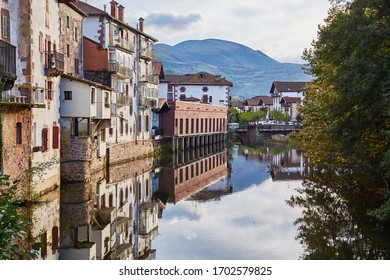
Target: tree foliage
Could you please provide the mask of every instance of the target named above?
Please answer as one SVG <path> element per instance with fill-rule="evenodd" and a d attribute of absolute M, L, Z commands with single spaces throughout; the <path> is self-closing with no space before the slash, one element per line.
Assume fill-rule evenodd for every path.
<path fill-rule="evenodd" d="M 266 114 L 265 113 L 264 111 L 256 111 L 254 112 L 243 112 L 238 115 L 238 117 L 239 123 L 243 124 L 247 124 L 251 122 L 256 122 L 265 119 Z"/>
<path fill-rule="evenodd" d="M 390 70 L 390 2 L 386 0 L 356 0 L 351 3 L 347 1 L 334 1 L 324 25 L 320 26 L 317 39 L 313 41 L 311 49 L 305 50 L 304 57 L 308 63 L 305 70 L 314 76 L 312 87 L 307 93 L 302 111 L 304 117 L 303 122 L 304 130 L 302 134 L 303 144 L 308 156 L 315 162 L 330 165 L 339 168 L 346 165 L 356 167 L 371 173 L 387 186 L 390 178 Z"/>
<path fill-rule="evenodd" d="M 0 260 L 11 259 L 29 259 L 37 257 L 34 254 L 27 250 L 25 250 L 19 246 L 22 241 L 26 239 L 28 235 L 26 231 L 31 225 L 31 223 L 25 215 L 21 211 L 20 205 L 23 203 L 22 199 L 17 193 L 17 182 L 10 182 L 8 176 L 0 174 Z"/>
<path fill-rule="evenodd" d="M 286 122 L 290 120 L 290 118 L 289 114 L 281 112 L 277 110 L 272 110 L 270 113 L 269 118 L 276 121 L 281 122 Z"/>

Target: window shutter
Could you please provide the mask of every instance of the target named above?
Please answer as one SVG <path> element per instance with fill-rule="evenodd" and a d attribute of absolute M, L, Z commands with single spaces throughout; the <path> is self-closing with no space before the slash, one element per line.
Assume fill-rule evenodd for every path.
<path fill-rule="evenodd" d="M 42 151 L 44 152 L 48 150 L 48 129 L 46 128 L 45 127 L 42 131 Z"/>
<path fill-rule="evenodd" d="M 58 149 L 59 147 L 59 127 L 57 126 L 53 126 L 53 146 L 52 144 L 53 149 Z"/>

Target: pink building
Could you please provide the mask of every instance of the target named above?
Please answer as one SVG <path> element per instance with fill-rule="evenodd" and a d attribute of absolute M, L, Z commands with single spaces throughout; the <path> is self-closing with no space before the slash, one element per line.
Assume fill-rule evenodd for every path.
<path fill-rule="evenodd" d="M 172 139 L 172 142 L 174 150 L 182 150 L 186 148 L 201 146 L 225 141 L 228 129 L 227 112 L 227 107 L 223 106 L 206 104 L 197 102 L 173 101 L 169 101 L 165 107 L 160 109 L 159 116 L 159 121 L 160 127 L 163 131 L 163 135 L 164 139 Z"/>

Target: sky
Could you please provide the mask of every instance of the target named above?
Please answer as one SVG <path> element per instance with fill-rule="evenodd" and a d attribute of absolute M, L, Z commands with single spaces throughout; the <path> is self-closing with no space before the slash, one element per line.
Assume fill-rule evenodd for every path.
<path fill-rule="evenodd" d="M 259 50 L 281 62 L 303 63 L 301 57 L 304 49 L 310 47 L 311 43 L 317 36 L 318 25 L 322 24 L 330 6 L 329 0 L 188 0 L 115 0 L 125 8 L 125 21 L 130 25 L 136 27 L 139 17 L 145 18 L 144 31 L 148 34 L 158 39 L 158 43 L 164 43 L 172 46 L 183 41 L 191 40 L 218 39 L 230 41 L 242 44 L 255 50 Z M 110 0 L 83 0 L 89 4 L 103 10 L 105 4 L 109 12 Z"/>

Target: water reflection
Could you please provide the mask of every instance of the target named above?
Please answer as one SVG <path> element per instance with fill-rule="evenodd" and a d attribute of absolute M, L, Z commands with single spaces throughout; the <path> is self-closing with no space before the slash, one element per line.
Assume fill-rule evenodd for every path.
<path fill-rule="evenodd" d="M 299 191 L 299 195 L 291 197 L 289 204 L 294 207 L 305 207 L 303 214 L 295 223 L 299 226 L 297 237 L 305 249 L 301 259 L 346 259 L 350 260 L 365 259 L 390 259 L 390 230 L 389 223 L 382 223 L 367 215 L 367 211 L 377 206 L 378 201 L 376 195 L 360 182 L 356 182 L 353 177 L 334 173 L 322 172 L 305 180 Z"/>
<path fill-rule="evenodd" d="M 225 149 L 221 150 L 202 158 L 191 160 L 170 168 L 167 177 L 177 178 L 177 184 L 170 185 L 165 197 L 169 197 L 163 216 L 159 221 L 160 234 L 153 243 L 157 249 L 157 259 L 296 259 L 302 251 L 300 244 L 294 239 L 296 231 L 293 221 L 298 217 L 299 209 L 291 209 L 286 205 L 285 200 L 295 193 L 295 187 L 299 187 L 300 181 L 278 182 L 273 182 L 268 169 L 272 164 L 273 150 L 252 151 L 236 146 L 229 152 Z M 185 195 L 180 188 L 181 172 L 183 177 L 183 182 L 192 182 L 191 175 L 195 173 L 195 178 L 201 180 L 205 174 L 201 172 L 206 163 L 210 166 L 210 160 L 212 168 L 209 175 L 211 179 L 199 185 L 188 183 L 183 186 Z M 164 188 L 164 183 L 160 180 L 160 189 Z M 216 162 L 221 162 L 214 167 L 214 157 Z M 200 172 L 196 172 L 198 166 Z"/>
<path fill-rule="evenodd" d="M 43 202 L 26 209 L 33 224 L 29 231 L 30 238 L 20 245 L 35 252 L 39 259 L 130 259 L 292 259 L 388 259 L 390 250 L 390 232 L 388 224 L 381 224 L 366 215 L 367 211 L 377 205 L 376 197 L 359 183 L 350 183 L 348 176 L 323 173 L 312 174 L 312 170 L 305 166 L 302 153 L 297 150 L 274 148 L 251 149 L 237 145 L 228 150 L 225 145 L 215 145 L 199 149 L 190 150 L 172 155 L 171 164 L 160 166 L 151 158 L 110 167 L 104 173 L 95 174 L 90 181 L 64 184 L 56 191 L 44 197 Z"/>
<path fill-rule="evenodd" d="M 155 252 L 151 246 L 152 239 L 157 235 L 158 209 L 158 203 L 152 200 L 152 195 L 159 187 L 153 183 L 152 173 L 153 159 L 145 159 L 109 168 L 106 177 L 98 177 L 87 183 L 68 184 L 61 186 L 61 259 L 155 259 Z"/>
<path fill-rule="evenodd" d="M 26 248 L 30 248 L 36 253 L 37 259 L 46 260 L 57 260 L 59 257 L 59 238 L 60 234 L 59 231 L 60 219 L 59 215 L 60 203 L 60 196 L 59 189 L 58 189 L 42 197 L 42 202 L 34 205 L 28 209 L 29 215 L 32 222 L 32 226 L 30 229 L 30 236 L 24 245 Z"/>

